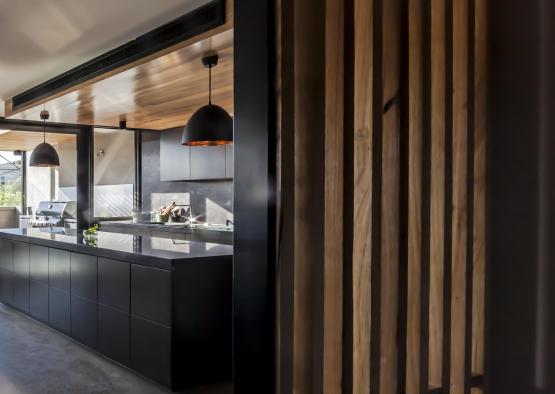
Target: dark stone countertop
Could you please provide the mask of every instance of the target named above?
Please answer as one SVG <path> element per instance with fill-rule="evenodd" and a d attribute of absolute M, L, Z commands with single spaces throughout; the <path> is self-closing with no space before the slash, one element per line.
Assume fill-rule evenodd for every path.
<path fill-rule="evenodd" d="M 136 223 L 127 221 L 101 221 L 99 224 L 104 231 L 123 233 L 129 233 L 137 235 L 145 235 L 175 238 L 180 239 L 187 239 L 193 241 L 202 241 L 212 243 L 233 245 L 233 227 L 228 227 L 224 226 L 214 227 L 199 225 L 190 226 L 186 224 L 176 223 L 170 224 L 148 223 Z"/>
<path fill-rule="evenodd" d="M 233 247 L 229 245 L 218 244 L 198 241 L 176 240 L 166 238 L 99 231 L 96 246 L 86 245 L 82 235 L 67 235 L 62 232 L 52 232 L 47 229 L 32 228 L 18 229 L 0 229 L 0 238 L 23 242 L 107 258 L 126 261 L 133 263 L 164 269 L 171 269 L 174 265 L 215 257 L 233 256 Z"/>

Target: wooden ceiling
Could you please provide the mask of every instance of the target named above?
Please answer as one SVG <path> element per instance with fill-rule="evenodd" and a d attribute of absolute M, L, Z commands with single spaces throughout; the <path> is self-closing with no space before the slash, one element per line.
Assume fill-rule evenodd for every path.
<path fill-rule="evenodd" d="M 43 142 L 43 134 L 36 132 L 14 131 L 4 131 L 0 131 L 0 151 L 12 151 L 19 150 L 30 151 L 34 149 L 39 143 Z M 46 133 L 46 141 L 55 146 L 63 142 L 75 140 L 76 136 L 72 134 L 52 133 Z"/>
<path fill-rule="evenodd" d="M 109 74 L 94 79 L 17 111 L 12 111 L 11 100 L 6 103 L 6 117 L 13 119 L 40 120 L 40 111 L 45 107 L 50 113 L 50 121 L 56 122 L 111 126 L 118 126 L 121 120 L 126 120 L 128 128 L 140 128 L 161 130 L 184 125 L 195 110 L 208 103 L 208 72 L 200 62 L 204 53 L 217 52 L 220 58 L 218 65 L 212 72 L 212 102 L 233 113 L 233 31 L 231 27 L 232 15 L 227 14 L 228 22 L 221 28 L 191 39 L 172 49 L 140 61 L 124 69 L 117 69 Z"/>

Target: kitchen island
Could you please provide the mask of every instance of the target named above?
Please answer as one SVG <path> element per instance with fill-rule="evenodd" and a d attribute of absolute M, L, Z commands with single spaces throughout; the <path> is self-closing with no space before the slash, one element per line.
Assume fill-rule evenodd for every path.
<path fill-rule="evenodd" d="M 117 233 L 99 232 L 96 245 L 86 245 L 82 236 L 70 235 L 46 229 L 2 229 L 0 233 L 0 301 L 68 336 L 99 353 L 157 382 L 173 389 L 231 379 L 231 320 L 232 246 Z"/>

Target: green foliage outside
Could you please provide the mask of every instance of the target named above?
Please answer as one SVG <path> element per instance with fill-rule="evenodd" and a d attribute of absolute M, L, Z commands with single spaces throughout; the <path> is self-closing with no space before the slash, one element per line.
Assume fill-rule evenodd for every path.
<path fill-rule="evenodd" d="M 0 207 L 20 207 L 22 199 L 22 191 L 21 178 L 11 180 L 10 182 L 4 184 L 0 184 Z"/>

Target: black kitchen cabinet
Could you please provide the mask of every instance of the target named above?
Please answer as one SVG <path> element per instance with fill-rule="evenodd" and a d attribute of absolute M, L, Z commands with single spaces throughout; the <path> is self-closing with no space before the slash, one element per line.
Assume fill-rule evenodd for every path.
<path fill-rule="evenodd" d="M 160 136 L 160 181 L 180 181 L 195 180 L 224 179 L 233 177 L 233 150 L 232 145 L 220 146 L 194 146 L 190 147 L 181 145 L 181 139 L 183 130 L 180 128 L 162 132 Z"/>
<path fill-rule="evenodd" d="M 9 241 L 5 240 L 0 240 L 0 269 L 3 269 L 7 271 L 13 272 L 14 269 L 13 264 L 13 243 Z"/>
<path fill-rule="evenodd" d="M 229 144 L 225 146 L 225 177 L 228 178 L 233 178 L 234 165 L 233 150 L 233 144 Z"/>
<path fill-rule="evenodd" d="M 31 316 L 42 322 L 47 323 L 49 322 L 49 292 L 48 285 L 32 280 L 30 282 L 30 305 L 29 312 Z"/>
<path fill-rule="evenodd" d="M 97 347 L 97 302 L 85 299 L 75 295 L 71 295 L 71 335 L 80 342 L 94 349 L 98 348 Z"/>
<path fill-rule="evenodd" d="M 135 262 L 109 258 L 105 255 L 95 256 L 92 248 L 89 254 L 58 249 L 40 241 L 40 245 L 28 243 L 26 238 L 24 242 L 0 240 L 0 259 L 0 301 L 13 306 L 81 343 L 130 368 L 174 390 L 190 386 L 229 380 L 231 375 L 231 255 L 181 258 L 166 265 L 154 265 L 142 255 Z"/>
<path fill-rule="evenodd" d="M 171 386 L 171 329 L 167 327 L 143 320 L 132 316 L 131 319 L 131 365 L 135 369 L 146 376 L 167 386 Z"/>
<path fill-rule="evenodd" d="M 166 326 L 171 326 L 171 274 L 169 271 L 137 265 L 131 265 L 131 314 Z"/>
<path fill-rule="evenodd" d="M 30 268 L 29 267 L 29 244 L 19 243 L 14 243 L 13 252 L 14 267 L 13 286 L 14 297 L 13 300 L 13 305 L 17 308 L 28 313 L 29 309 L 30 296 L 29 279 Z"/>
<path fill-rule="evenodd" d="M 218 179 L 224 179 L 226 176 L 226 151 L 225 146 L 209 146 L 205 147 L 199 146 L 191 148 L 191 180 Z"/>
<path fill-rule="evenodd" d="M 49 325 L 69 335 L 71 331 L 71 326 L 70 293 L 53 287 L 49 287 Z"/>
<path fill-rule="evenodd" d="M 96 302 L 97 298 L 97 257 L 93 256 L 76 253 L 71 253 L 71 294 Z"/>
<path fill-rule="evenodd" d="M 46 247 L 35 245 L 30 245 L 30 279 L 43 284 L 48 285 L 48 248 Z"/>
<path fill-rule="evenodd" d="M 119 310 L 129 315 L 130 291 L 130 263 L 102 258 L 98 258 L 98 299 L 99 303 Z"/>
<path fill-rule="evenodd" d="M 124 365 L 129 365 L 130 361 L 130 318 L 128 313 L 125 313 L 98 303 L 98 350 L 110 358 Z"/>
<path fill-rule="evenodd" d="M 2 269 L 0 269 L 0 301 L 4 303 L 9 305 L 13 305 L 13 272 Z"/>
<path fill-rule="evenodd" d="M 51 248 L 50 247 L 48 252 L 49 256 L 49 286 L 69 293 L 70 291 L 70 275 L 71 269 L 70 252 Z"/>
<path fill-rule="evenodd" d="M 160 181 L 173 181 L 190 180 L 190 147 L 181 145 L 182 129 L 176 129 L 160 133 Z"/>

